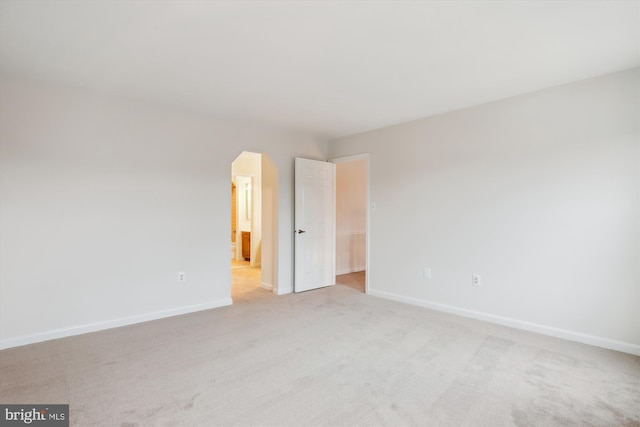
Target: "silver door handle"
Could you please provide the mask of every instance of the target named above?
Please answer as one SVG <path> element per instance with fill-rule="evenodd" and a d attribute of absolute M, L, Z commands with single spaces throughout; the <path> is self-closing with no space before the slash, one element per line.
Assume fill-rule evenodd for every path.
<path fill-rule="evenodd" d="M 297 232 L 299 234 L 306 233 L 306 231 L 298 229 Z"/>

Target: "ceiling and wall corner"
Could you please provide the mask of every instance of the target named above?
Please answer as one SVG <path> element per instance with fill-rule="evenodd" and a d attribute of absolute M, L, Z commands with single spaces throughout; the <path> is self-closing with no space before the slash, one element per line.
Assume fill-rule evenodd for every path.
<path fill-rule="evenodd" d="M 264 123 L 332 139 L 639 66 L 639 2 L 635 1 L 381 1 L 359 2 L 327 1 L 312 2 L 268 1 L 167 1 L 157 2 L 96 0 L 92 1 L 6 0 L 0 3 L 0 71 L 179 106 L 230 121 Z"/>

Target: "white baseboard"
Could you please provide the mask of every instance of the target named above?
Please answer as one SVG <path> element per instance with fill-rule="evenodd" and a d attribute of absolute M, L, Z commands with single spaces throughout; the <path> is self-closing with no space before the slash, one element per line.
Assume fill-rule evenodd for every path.
<path fill-rule="evenodd" d="M 261 282 L 260 287 L 267 290 L 272 291 L 274 290 L 274 286 L 272 284 L 264 283 L 266 282 Z"/>
<path fill-rule="evenodd" d="M 281 295 L 288 294 L 292 293 L 294 291 L 290 288 L 278 288 L 274 287 L 273 289 L 273 293 L 277 295 Z"/>
<path fill-rule="evenodd" d="M 25 336 L 0 340 L 0 350 L 15 347 L 61 338 L 109 329 L 139 323 L 205 310 L 231 305 L 232 301 L 230 297 L 226 299 L 211 301 L 206 303 L 177 308 L 117 319 L 108 321 L 100 322 L 74 327 L 54 330 L 32 335 Z"/>
<path fill-rule="evenodd" d="M 619 351 L 636 355 L 640 355 L 640 345 L 633 344 L 566 330 L 519 320 L 466 309 L 428 301 L 375 290 L 369 289 L 368 294 L 373 296 L 405 303 L 461 316 L 489 322 L 505 326 L 578 342 L 608 349 Z"/>

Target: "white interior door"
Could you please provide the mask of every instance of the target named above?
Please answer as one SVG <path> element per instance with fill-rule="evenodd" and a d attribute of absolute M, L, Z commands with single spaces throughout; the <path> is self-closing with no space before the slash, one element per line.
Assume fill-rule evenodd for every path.
<path fill-rule="evenodd" d="M 335 171 L 335 164 L 331 163 L 300 158 L 295 158 L 295 252 L 294 275 L 294 292 L 301 292 L 335 284 L 335 197 L 334 193 Z"/>

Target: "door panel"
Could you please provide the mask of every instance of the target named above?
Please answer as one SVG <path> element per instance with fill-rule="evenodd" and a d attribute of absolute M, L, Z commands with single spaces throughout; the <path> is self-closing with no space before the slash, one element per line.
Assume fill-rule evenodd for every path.
<path fill-rule="evenodd" d="M 335 167 L 332 163 L 296 158 L 295 163 L 295 264 L 294 291 L 299 292 L 335 284 L 335 197 L 334 193 Z"/>

